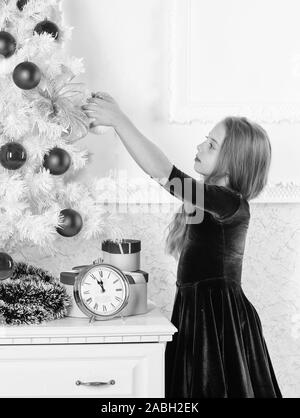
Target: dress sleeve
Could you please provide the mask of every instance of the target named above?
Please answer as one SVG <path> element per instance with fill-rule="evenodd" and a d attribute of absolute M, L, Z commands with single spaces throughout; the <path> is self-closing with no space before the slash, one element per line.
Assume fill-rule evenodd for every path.
<path fill-rule="evenodd" d="M 201 209 L 210 213 L 219 220 L 224 220 L 235 214 L 239 208 L 241 203 L 241 194 L 230 190 L 223 186 L 213 185 L 206 184 L 193 178 L 180 170 L 174 165 L 168 179 L 162 179 L 158 181 L 170 194 Z"/>

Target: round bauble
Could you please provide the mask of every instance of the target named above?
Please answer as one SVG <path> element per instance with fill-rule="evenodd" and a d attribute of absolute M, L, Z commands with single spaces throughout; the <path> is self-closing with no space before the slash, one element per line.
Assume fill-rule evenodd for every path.
<path fill-rule="evenodd" d="M 64 224 L 61 228 L 57 227 L 56 229 L 59 234 L 65 237 L 72 237 L 78 234 L 82 228 L 83 224 L 82 218 L 80 214 L 74 210 L 72 209 L 65 209 L 60 212 L 60 215 L 63 219 Z"/>
<path fill-rule="evenodd" d="M 20 144 L 16 142 L 10 142 L 3 145 L 0 149 L 0 162 L 3 167 L 10 170 L 14 170 L 18 169 L 23 166 L 26 161 L 27 157 L 27 154 L 25 148 Z"/>
<path fill-rule="evenodd" d="M 19 10 L 22 11 L 24 7 L 29 1 L 30 0 L 18 0 L 16 4 Z"/>
<path fill-rule="evenodd" d="M 2 55 L 6 58 L 8 58 L 13 55 L 16 49 L 16 41 L 14 37 L 9 33 L 5 31 L 0 31 L 0 55 Z"/>
<path fill-rule="evenodd" d="M 71 158 L 67 151 L 63 149 L 56 147 L 55 146 L 49 153 L 44 156 L 43 166 L 47 169 L 49 170 L 52 175 L 61 175 L 65 173 L 69 168 L 71 163 Z"/>
<path fill-rule="evenodd" d="M 7 253 L 0 252 L 0 280 L 4 280 L 8 278 L 12 275 L 14 263 L 13 264 L 13 260 L 10 255 L 6 254 Z"/>
<path fill-rule="evenodd" d="M 38 34 L 47 33 L 51 35 L 54 39 L 58 39 L 59 34 L 59 30 L 58 26 L 54 23 L 46 19 L 44 21 L 40 22 L 35 26 L 34 31 L 34 32 Z"/>
<path fill-rule="evenodd" d="M 41 72 L 38 66 L 31 62 L 26 61 L 16 66 L 13 72 L 13 80 L 18 87 L 24 90 L 29 90 L 35 88 L 39 83 L 41 79 Z"/>

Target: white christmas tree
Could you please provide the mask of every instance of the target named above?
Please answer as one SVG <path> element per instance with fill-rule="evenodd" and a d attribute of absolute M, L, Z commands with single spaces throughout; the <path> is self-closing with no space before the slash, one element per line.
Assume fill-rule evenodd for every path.
<path fill-rule="evenodd" d="M 84 71 L 82 59 L 67 56 L 64 47 L 66 41 L 71 39 L 71 29 L 64 24 L 60 0 L 0 0 L 0 253 L 15 253 L 17 249 L 29 245 L 38 246 L 46 254 L 56 254 L 57 240 L 122 239 L 122 234 L 117 213 L 108 211 L 105 204 L 116 192 L 116 185 L 113 179 L 109 177 L 94 180 L 85 185 L 75 178 L 79 171 L 88 163 L 89 155 L 88 150 L 83 150 L 75 143 L 87 135 L 89 127 L 87 116 L 81 111 L 81 106 L 91 94 L 82 83 L 76 83 L 74 79 Z"/>

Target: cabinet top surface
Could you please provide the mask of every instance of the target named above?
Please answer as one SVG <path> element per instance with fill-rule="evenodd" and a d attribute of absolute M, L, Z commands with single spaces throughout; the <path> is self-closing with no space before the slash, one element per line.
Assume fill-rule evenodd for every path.
<path fill-rule="evenodd" d="M 20 325 L 16 326 L 0 325 L 0 339 L 14 338 L 21 337 L 26 338 L 41 337 L 45 336 L 49 337 L 92 336 L 108 336 L 131 335 L 173 335 L 177 330 L 175 326 L 160 311 L 153 302 L 148 301 L 148 309 L 147 313 L 143 314 L 125 317 L 117 317 L 109 320 L 89 322 L 89 318 L 77 318 L 65 317 L 61 319 L 54 320 L 35 325 Z"/>

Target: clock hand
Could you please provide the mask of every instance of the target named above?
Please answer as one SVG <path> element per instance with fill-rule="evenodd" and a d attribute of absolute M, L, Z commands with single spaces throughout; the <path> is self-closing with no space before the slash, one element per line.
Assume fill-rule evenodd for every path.
<path fill-rule="evenodd" d="M 101 286 L 102 292 L 105 292 L 105 290 L 103 286 L 103 281 L 102 280 L 100 281 L 97 279 L 96 278 L 97 283 Z"/>

